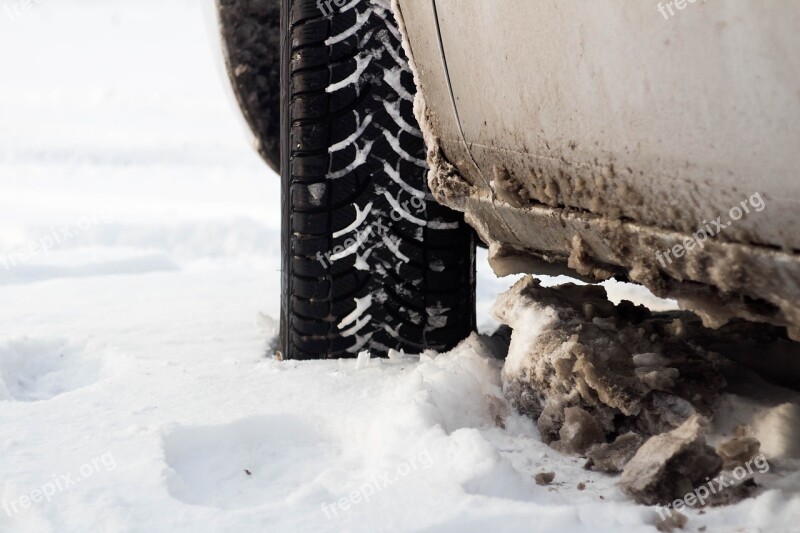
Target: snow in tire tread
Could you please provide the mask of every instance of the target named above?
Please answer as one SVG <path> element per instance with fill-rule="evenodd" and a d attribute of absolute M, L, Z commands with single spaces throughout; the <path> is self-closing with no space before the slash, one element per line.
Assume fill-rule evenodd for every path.
<path fill-rule="evenodd" d="M 427 189 L 424 141 L 413 116 L 414 81 L 402 48 L 389 0 L 358 0 L 325 17 L 314 0 L 285 0 L 288 4 L 284 76 L 287 93 L 284 105 L 285 163 L 283 172 L 287 254 L 284 263 L 284 307 L 281 343 L 284 357 L 296 359 L 347 357 L 366 349 L 383 356 L 389 348 L 414 352 L 427 348 L 442 350 L 452 347 L 474 328 L 474 237 L 460 214 L 436 204 Z"/>

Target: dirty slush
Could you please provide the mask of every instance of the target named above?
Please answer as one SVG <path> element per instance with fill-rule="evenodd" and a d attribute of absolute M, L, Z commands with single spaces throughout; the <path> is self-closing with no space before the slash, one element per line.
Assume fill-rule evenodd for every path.
<path fill-rule="evenodd" d="M 756 486 L 754 476 L 770 469 L 765 456 L 759 453 L 760 443 L 744 429 L 714 450 L 706 441 L 729 375 L 741 369 L 728 356 L 745 340 L 766 346 L 782 338 L 778 327 L 733 323 L 718 330 L 706 329 L 698 317 L 686 312 L 657 313 L 623 300 L 618 306 L 608 300 L 604 287 L 567 284 L 547 289 L 532 277 L 525 277 L 499 299 L 493 310 L 496 318 L 513 329 L 509 354 L 503 369 L 503 389 L 515 408 L 536 420 L 542 439 L 558 452 L 586 457 L 586 469 L 620 475 L 618 487 L 640 504 L 664 506 L 665 516 L 684 507 L 727 504 L 749 496 Z"/>

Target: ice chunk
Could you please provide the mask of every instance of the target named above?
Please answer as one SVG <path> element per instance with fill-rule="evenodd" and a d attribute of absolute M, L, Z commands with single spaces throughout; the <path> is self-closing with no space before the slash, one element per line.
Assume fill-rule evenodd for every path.
<path fill-rule="evenodd" d="M 706 422 L 701 416 L 693 416 L 677 429 L 651 438 L 645 442 L 636 454 L 625 467 L 618 485 L 622 491 L 640 503 L 651 505 L 658 504 L 667 505 L 693 491 L 699 486 L 715 476 L 721 471 L 723 461 L 705 441 Z"/>

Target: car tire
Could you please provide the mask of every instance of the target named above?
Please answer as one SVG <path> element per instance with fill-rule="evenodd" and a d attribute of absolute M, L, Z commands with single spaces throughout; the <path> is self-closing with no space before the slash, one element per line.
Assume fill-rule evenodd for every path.
<path fill-rule="evenodd" d="M 282 0 L 216 0 L 218 22 L 222 46 L 222 53 L 233 92 L 243 116 L 255 138 L 257 150 L 267 164 L 276 172 L 280 172 L 280 138 L 281 8 Z"/>
<path fill-rule="evenodd" d="M 339 9 L 335 3 L 312 0 L 283 0 L 282 29 L 281 175 L 283 187 L 283 274 L 280 355 L 288 359 L 306 359 L 352 357 L 367 349 L 376 357 L 394 350 L 417 353 L 426 349 L 449 350 L 475 328 L 475 233 L 464 223 L 463 215 L 437 204 L 428 190 L 425 146 L 413 113 L 414 80 L 401 44 L 401 37 L 388 0 L 351 0 Z"/>

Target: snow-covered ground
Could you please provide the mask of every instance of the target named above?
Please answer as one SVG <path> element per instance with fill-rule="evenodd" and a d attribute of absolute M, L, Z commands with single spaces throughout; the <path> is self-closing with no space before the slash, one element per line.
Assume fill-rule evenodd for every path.
<path fill-rule="evenodd" d="M 504 410 L 498 367 L 475 338 L 449 354 L 414 356 L 382 361 L 279 362 L 266 357 L 279 305 L 279 183 L 254 153 L 221 74 L 205 5 L 198 0 L 1 0 L 0 27 L 0 369 L 0 531 L 420 531 L 582 531 L 653 530 L 656 511 L 627 502 L 608 477 L 583 470 L 582 461 L 561 456 L 539 441 L 533 423 Z M 782 494 L 770 492 L 734 507 L 691 514 L 690 526 L 721 530 L 781 529 L 796 519 Z M 480 255 L 480 325 L 491 328 L 488 306 L 514 280 L 494 280 Z M 616 298 L 632 296 L 662 306 L 634 288 L 612 286 Z M 547 469 L 557 472 L 553 486 L 538 486 L 532 476 Z"/>

